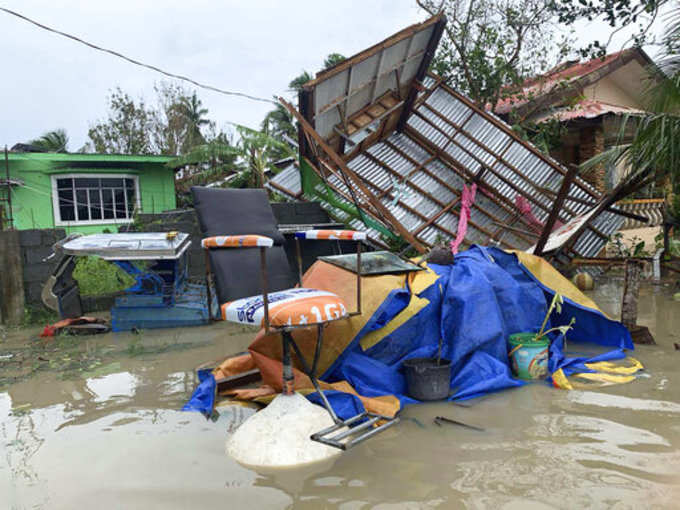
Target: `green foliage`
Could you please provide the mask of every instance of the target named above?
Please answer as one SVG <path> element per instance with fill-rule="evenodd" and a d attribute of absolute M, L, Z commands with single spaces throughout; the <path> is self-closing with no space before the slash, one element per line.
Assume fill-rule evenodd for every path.
<path fill-rule="evenodd" d="M 228 175 L 224 184 L 230 187 L 241 187 L 246 180 L 248 187 L 262 187 L 265 181 L 266 172 L 277 170 L 272 164 L 277 156 L 295 156 L 289 145 L 271 136 L 266 132 L 254 130 L 245 126 L 234 124 L 237 138 L 233 144 L 226 143 L 223 139 L 196 147 L 186 154 L 171 161 L 169 165 L 176 168 L 188 165 L 198 166 L 207 164 L 211 161 L 220 160 L 220 175 Z M 202 177 L 211 176 L 215 182 L 216 173 L 209 174 L 209 169 L 197 172 L 196 177 Z M 225 168 L 225 162 L 229 162 L 229 168 Z M 196 181 L 195 177 L 192 182 Z"/>
<path fill-rule="evenodd" d="M 636 27 L 637 31 L 632 37 L 634 44 L 640 46 L 648 42 L 651 29 L 658 18 L 659 11 L 663 6 L 674 3 L 672 0 L 557 0 L 554 3 L 554 9 L 560 23 L 571 24 L 579 20 L 600 20 L 607 23 L 612 29 L 607 40 L 595 40 L 578 51 L 585 57 L 605 56 L 614 31 L 624 27 Z"/>
<path fill-rule="evenodd" d="M 567 130 L 566 126 L 557 119 L 550 119 L 539 123 L 527 122 L 522 122 L 521 119 L 516 119 L 511 113 L 510 118 L 510 122 L 514 131 L 523 139 L 535 145 L 538 149 L 547 154 L 561 146 L 562 140 Z"/>
<path fill-rule="evenodd" d="M 201 129 L 205 126 L 210 125 L 210 121 L 204 117 L 208 114 L 208 110 L 202 106 L 202 102 L 197 96 L 195 90 L 190 97 L 184 96 L 180 97 L 178 102 L 173 105 L 177 110 L 178 114 L 184 123 L 185 134 L 182 146 L 182 152 L 184 153 L 198 145 L 204 144 L 206 141 Z"/>
<path fill-rule="evenodd" d="M 60 319 L 58 313 L 41 305 L 37 305 L 35 306 L 27 306 L 24 310 L 24 316 L 21 325 L 23 327 L 36 326 L 38 325 L 43 326 L 55 322 Z"/>
<path fill-rule="evenodd" d="M 313 79 L 313 75 L 307 71 L 303 71 L 302 73 L 290 81 L 288 87 L 290 91 L 295 92 L 299 92 L 304 84 L 309 81 Z"/>
<path fill-rule="evenodd" d="M 339 53 L 331 53 L 324 59 L 323 68 L 325 70 L 335 66 L 346 60 L 346 57 Z"/>
<path fill-rule="evenodd" d="M 214 123 L 207 119 L 208 110 L 204 107 L 196 92 L 189 92 L 180 85 L 172 82 L 161 82 L 154 86 L 156 105 L 147 104 L 143 99 L 136 100 L 119 88 L 114 89 L 108 98 L 108 117 L 94 124 L 89 130 L 90 148 L 97 152 L 106 153 L 135 154 L 157 154 L 178 155 L 188 152 L 195 146 L 206 143 L 207 132 L 214 130 Z"/>
<path fill-rule="evenodd" d="M 431 15 L 443 11 L 447 18 L 447 25 L 432 65 L 433 70 L 458 90 L 466 94 L 479 106 L 491 105 L 493 110 L 504 94 L 515 94 L 514 86 L 521 84 L 526 78 L 543 72 L 567 55 L 571 48 L 571 41 L 567 30 L 556 23 L 552 0 L 417 0 L 417 4 Z"/>
<path fill-rule="evenodd" d="M 96 124 L 89 129 L 88 134 L 95 152 L 102 153 L 137 154 L 150 154 L 154 152 L 151 139 L 152 125 L 152 114 L 142 99 L 138 102 L 118 87 L 112 91 L 108 99 L 109 115 L 107 119 Z"/>
<path fill-rule="evenodd" d="M 81 295 L 103 295 L 121 291 L 131 286 L 136 281 L 132 277 L 113 264 L 96 257 L 79 257 L 72 277 L 77 280 Z"/>
<path fill-rule="evenodd" d="M 33 146 L 44 152 L 64 153 L 68 152 L 67 148 L 69 140 L 67 133 L 64 129 L 57 129 L 55 130 L 46 132 L 40 137 L 29 141 L 28 144 Z"/>
<path fill-rule="evenodd" d="M 555 294 L 547 311 L 541 327 L 535 338 L 536 341 L 551 332 L 558 331 L 563 334 L 566 334 L 572 327 L 575 322 L 575 318 L 571 319 L 568 325 L 560 326 L 546 330 L 544 330 L 551 315 L 555 310 L 558 314 L 562 314 L 562 305 L 564 302 L 563 296 L 559 293 L 555 293 Z"/>

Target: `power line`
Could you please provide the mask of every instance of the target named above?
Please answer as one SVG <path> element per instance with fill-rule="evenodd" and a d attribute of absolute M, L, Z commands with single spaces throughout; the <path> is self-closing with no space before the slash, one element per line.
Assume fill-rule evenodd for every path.
<path fill-rule="evenodd" d="M 0 11 L 10 14 L 47 31 L 60 35 L 99 51 L 113 55 L 135 65 L 149 69 L 169 77 L 188 82 L 200 88 L 213 91 L 225 95 L 242 97 L 250 100 L 275 104 L 279 104 L 272 100 L 255 96 L 240 92 L 229 91 L 216 87 L 198 82 L 188 77 L 172 73 L 155 66 L 148 64 L 142 62 L 124 55 L 116 51 L 102 47 L 86 41 L 75 36 L 47 26 L 15 11 L 0 6 Z"/>

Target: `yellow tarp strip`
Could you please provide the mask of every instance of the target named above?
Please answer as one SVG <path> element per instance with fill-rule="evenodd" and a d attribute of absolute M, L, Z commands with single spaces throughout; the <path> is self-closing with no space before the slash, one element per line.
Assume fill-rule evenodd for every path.
<path fill-rule="evenodd" d="M 599 383 L 597 386 L 628 383 L 636 379 L 634 374 L 643 369 L 643 366 L 636 358 L 628 357 L 621 361 L 629 363 L 626 367 L 616 362 L 605 361 L 585 364 L 587 368 L 599 371 L 594 373 L 576 373 L 566 378 L 562 368 L 552 374 L 553 386 L 563 389 L 580 389 L 594 386 L 594 384 L 587 384 L 578 382 L 579 379 L 587 381 L 591 383 Z"/>
<path fill-rule="evenodd" d="M 360 341 L 361 349 L 366 350 L 376 345 L 414 316 L 422 309 L 429 304 L 429 300 L 417 297 L 418 294 L 435 283 L 439 277 L 435 272 L 428 269 L 425 271 L 419 271 L 407 274 L 410 280 L 409 285 L 412 294 L 408 306 L 403 310 L 384 327 L 366 334 Z"/>
<path fill-rule="evenodd" d="M 637 359 L 630 357 L 625 359 L 630 362 L 632 366 L 622 366 L 618 364 L 607 361 L 592 363 L 586 363 L 585 366 L 590 369 L 614 374 L 629 375 L 634 374 L 644 368 L 642 364 Z"/>
<path fill-rule="evenodd" d="M 558 388 L 570 390 L 574 388 L 573 387 L 568 379 L 565 375 L 562 369 L 559 369 L 552 374 L 553 385 Z"/>
<path fill-rule="evenodd" d="M 608 384 L 621 384 L 630 382 L 636 379 L 636 377 L 632 375 L 617 375 L 605 373 L 579 373 L 571 375 L 573 377 L 577 377 L 581 379 Z"/>

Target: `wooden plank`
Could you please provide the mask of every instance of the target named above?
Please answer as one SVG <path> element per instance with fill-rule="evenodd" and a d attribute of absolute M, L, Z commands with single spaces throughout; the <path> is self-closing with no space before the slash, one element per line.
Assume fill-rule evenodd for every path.
<path fill-rule="evenodd" d="M 548 217 L 544 225 L 543 230 L 534 250 L 535 255 L 541 256 L 544 248 L 557 219 L 558 213 L 563 205 L 572 183 L 578 171 L 578 168 L 572 166 L 563 180 L 559 192 Z"/>
<path fill-rule="evenodd" d="M 262 377 L 259 369 L 253 369 L 236 375 L 224 378 L 216 379 L 217 388 L 217 392 L 220 393 L 225 391 L 231 389 L 247 385 L 262 380 Z"/>
<path fill-rule="evenodd" d="M 347 59 L 330 69 L 319 72 L 314 79 L 304 84 L 304 88 L 311 89 L 331 77 L 342 72 L 355 65 L 390 47 L 395 45 L 405 39 L 410 37 L 436 23 L 444 16 L 442 14 L 438 14 L 421 23 L 414 24 L 402 30 L 382 41 L 359 53 Z"/>
<path fill-rule="evenodd" d="M 23 264 L 20 245 L 19 232 L 15 230 L 0 231 L 0 260 L 2 264 L 2 271 L 0 275 L 0 319 L 4 325 L 19 326 L 24 318 L 25 301 L 23 279 Z"/>
<path fill-rule="evenodd" d="M 413 109 L 414 104 L 418 94 L 418 88 L 414 85 L 420 84 L 425 77 L 427 70 L 435 55 L 436 50 L 442 36 L 446 23 L 446 17 L 441 14 L 441 18 L 437 21 L 427 45 L 425 53 L 421 61 L 414 79 L 412 80 L 410 89 L 408 93 L 406 101 L 397 125 L 397 132 L 402 132 Z"/>
<path fill-rule="evenodd" d="M 331 148 L 311 126 L 303 116 L 291 105 L 280 97 L 279 100 L 299 122 L 300 126 L 307 134 L 313 138 L 317 145 L 348 178 L 352 180 L 357 187 L 367 198 L 378 211 L 382 214 L 404 239 L 420 253 L 424 253 L 428 250 L 417 240 L 413 236 L 371 192 L 366 187 L 362 181 L 347 165 L 343 159 Z"/>

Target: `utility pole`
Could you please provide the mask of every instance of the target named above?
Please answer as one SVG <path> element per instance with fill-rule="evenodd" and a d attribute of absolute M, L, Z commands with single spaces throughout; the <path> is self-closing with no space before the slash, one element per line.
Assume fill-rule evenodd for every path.
<path fill-rule="evenodd" d="M 2 217 L 0 223 L 0 230 L 5 230 L 5 224 L 7 224 L 7 230 L 13 229 L 13 218 L 12 207 L 11 192 L 10 175 L 8 155 L 8 150 L 5 144 L 4 153 L 5 160 L 6 180 L 6 196 L 7 210 L 5 211 L 3 206 L 3 212 Z"/>

